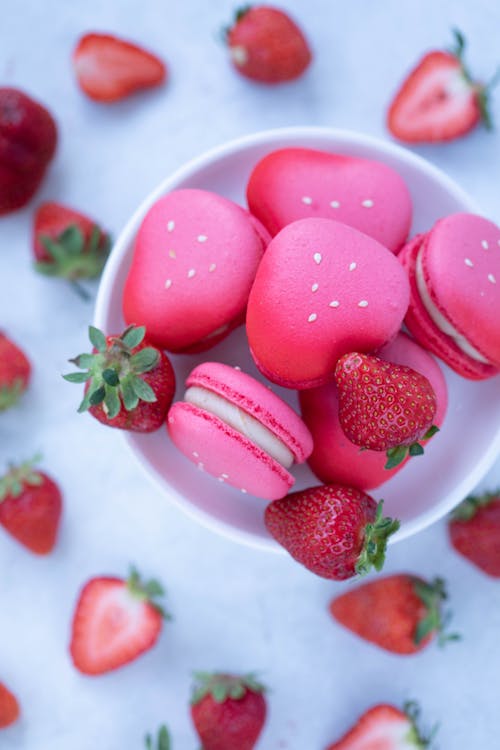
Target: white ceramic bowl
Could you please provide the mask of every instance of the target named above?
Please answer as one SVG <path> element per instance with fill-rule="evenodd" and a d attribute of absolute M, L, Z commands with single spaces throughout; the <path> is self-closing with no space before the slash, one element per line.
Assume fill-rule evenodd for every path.
<path fill-rule="evenodd" d="M 441 216 L 458 211 L 479 212 L 471 198 L 442 172 L 418 156 L 393 144 L 355 133 L 314 127 L 297 127 L 257 133 L 221 146 L 188 163 L 163 181 L 142 203 L 119 236 L 105 269 L 98 294 L 94 324 L 108 332 L 120 332 L 124 325 L 121 310 L 122 291 L 132 256 L 135 234 L 146 212 L 161 195 L 178 188 L 199 188 L 216 192 L 245 205 L 245 187 L 252 168 L 261 157 L 277 148 L 299 146 L 379 160 L 394 168 L 405 180 L 411 192 L 414 206 L 413 233 L 427 229 Z M 464 380 L 444 366 L 449 389 L 449 409 L 443 428 L 426 449 L 425 457 L 414 460 L 380 489 L 373 491 L 375 498 L 385 498 L 385 512 L 401 519 L 401 528 L 392 541 L 404 539 L 425 528 L 446 514 L 473 489 L 490 468 L 500 452 L 500 377 L 479 383 Z M 266 550 L 281 550 L 268 534 L 263 523 L 264 501 L 241 493 L 200 472 L 170 443 L 166 430 L 162 429 L 151 435 L 125 434 L 125 440 L 147 473 L 180 508 L 204 525 L 237 541 Z M 186 375 L 199 361 L 216 360 L 239 366 L 262 380 L 249 355 L 244 328 L 240 327 L 218 346 L 200 355 L 178 355 L 172 357 L 177 377 L 177 399 L 182 397 Z M 296 490 L 319 483 L 306 466 L 296 468 Z M 272 386 L 274 390 L 298 410 L 296 392 Z"/>

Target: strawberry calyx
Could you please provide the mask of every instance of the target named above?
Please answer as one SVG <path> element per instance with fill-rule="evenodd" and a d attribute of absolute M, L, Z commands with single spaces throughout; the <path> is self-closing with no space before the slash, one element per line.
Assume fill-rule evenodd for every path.
<path fill-rule="evenodd" d="M 461 639 L 457 633 L 449 634 L 445 633 L 445 629 L 449 623 L 451 617 L 451 613 L 447 612 L 443 614 L 442 609 L 443 602 L 448 598 L 445 581 L 441 577 L 437 577 L 430 583 L 426 582 L 416 578 L 411 582 L 415 593 L 423 603 L 426 609 L 426 614 L 417 625 L 414 635 L 414 642 L 417 646 L 428 636 L 435 632 L 438 636 L 438 642 L 440 646 L 444 646 L 448 641 L 455 641 Z"/>
<path fill-rule="evenodd" d="M 229 35 L 233 29 L 253 7 L 252 5 L 245 5 L 236 9 L 232 23 L 229 25 L 222 27 L 220 31 L 221 35 L 222 41 L 227 44 Z"/>
<path fill-rule="evenodd" d="M 69 361 L 84 371 L 63 375 L 64 379 L 73 383 L 89 383 L 78 410 L 80 414 L 91 407 L 101 405 L 108 419 L 113 419 L 120 413 L 122 406 L 129 412 L 133 411 L 141 401 L 152 403 L 158 400 L 151 386 L 140 376 L 154 369 L 160 361 L 160 352 L 153 347 L 146 347 L 134 352 L 144 339 L 146 331 L 145 327 L 129 326 L 120 337 L 111 337 L 109 344 L 103 332 L 93 326 L 89 326 L 89 339 L 97 352 L 82 354 Z"/>
<path fill-rule="evenodd" d="M 149 750 L 171 750 L 171 742 L 169 733 L 167 727 L 164 725 L 162 725 L 159 730 L 157 736 L 153 739 L 152 735 L 148 733 L 145 738 L 145 747 Z"/>
<path fill-rule="evenodd" d="M 8 409 L 17 403 L 26 388 L 26 381 L 21 377 L 17 377 L 8 385 L 4 385 L 0 387 L 0 412 Z"/>
<path fill-rule="evenodd" d="M 424 734 L 419 725 L 421 714 L 421 710 L 419 704 L 415 701 L 406 701 L 403 707 L 403 710 L 412 725 L 405 739 L 410 744 L 414 745 L 416 749 L 423 750 L 429 748 L 435 737 L 439 728 L 438 724 L 434 725 L 428 734 Z"/>
<path fill-rule="evenodd" d="M 455 45 L 449 50 L 451 55 L 455 57 L 460 64 L 461 74 L 469 87 L 475 94 L 482 121 L 487 130 L 493 130 L 493 122 L 489 107 L 489 98 L 492 90 L 500 80 L 500 67 L 487 84 L 482 84 L 474 80 L 464 60 L 466 45 L 466 41 L 465 37 L 461 31 L 457 29 L 452 29 L 455 40 Z"/>
<path fill-rule="evenodd" d="M 377 504 L 377 508 L 374 523 L 368 523 L 365 527 L 365 533 L 363 547 L 358 557 L 355 567 L 355 572 L 361 576 L 366 574 L 370 571 L 372 567 L 377 571 L 381 570 L 384 564 L 387 544 L 389 537 L 399 529 L 400 525 L 399 520 L 383 516 L 383 499 Z"/>
<path fill-rule="evenodd" d="M 221 673 L 195 672 L 193 676 L 195 680 L 191 701 L 191 705 L 196 705 L 204 698 L 209 695 L 213 698 L 216 703 L 223 703 L 228 699 L 236 700 L 241 700 L 245 695 L 249 691 L 256 693 L 262 693 L 266 691 L 265 686 L 256 679 L 255 673 L 249 673 L 245 675 L 238 676 Z"/>
<path fill-rule="evenodd" d="M 171 616 L 157 599 L 166 595 L 163 586 L 157 580 L 153 579 L 143 582 L 137 569 L 132 565 L 126 583 L 126 588 L 128 592 L 133 598 L 145 603 L 149 604 L 166 620 L 170 620 Z"/>
<path fill-rule="evenodd" d="M 97 225 L 93 226 L 88 241 L 80 228 L 75 224 L 71 224 L 55 239 L 41 233 L 38 238 L 50 259 L 36 262 L 35 269 L 44 275 L 60 277 L 72 281 L 99 277 L 109 254 L 111 243 L 109 235 L 103 232 Z"/>
<path fill-rule="evenodd" d="M 468 496 L 456 507 L 451 516 L 452 521 L 467 521 L 472 519 L 480 509 L 486 507 L 492 502 L 500 498 L 500 490 L 492 492 L 489 492 L 479 496 Z"/>
<path fill-rule="evenodd" d="M 43 484 L 43 477 L 33 467 L 39 463 L 42 455 L 38 454 L 32 458 L 23 462 L 18 465 L 9 465 L 9 470 L 4 476 L 0 478 L 0 503 L 8 497 L 12 497 L 16 498 L 21 495 L 26 485 L 37 486 Z"/>
<path fill-rule="evenodd" d="M 384 467 L 387 470 L 394 468 L 404 461 L 408 455 L 414 457 L 412 456 L 424 455 L 424 449 L 418 440 L 408 445 L 401 445 L 391 448 L 386 451 L 387 461 Z M 432 425 L 420 439 L 423 440 L 427 440 L 434 436 L 440 430 L 436 425 Z"/>

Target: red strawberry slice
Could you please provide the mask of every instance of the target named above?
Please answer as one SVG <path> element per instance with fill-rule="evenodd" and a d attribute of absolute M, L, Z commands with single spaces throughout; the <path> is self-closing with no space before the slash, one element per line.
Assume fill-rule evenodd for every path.
<path fill-rule="evenodd" d="M 493 81 L 487 86 L 480 84 L 472 79 L 463 62 L 465 40 L 460 32 L 455 31 L 456 47 L 452 52 L 432 51 L 425 55 L 405 80 L 395 97 L 390 107 L 387 118 L 388 128 L 396 138 L 406 142 L 424 142 L 447 141 L 460 137 L 470 131 L 482 120 L 487 127 L 491 129 L 491 121 L 488 110 L 488 91 L 493 85 Z"/>
<path fill-rule="evenodd" d="M 18 702 L 16 698 L 8 689 L 4 684 L 0 683 L 0 729 L 10 726 L 17 721 L 20 713 L 20 710 Z"/>
<path fill-rule="evenodd" d="M 449 534 L 452 545 L 459 553 L 488 575 L 500 579 L 500 490 L 480 496 L 470 496 L 454 511 L 449 524 Z"/>
<path fill-rule="evenodd" d="M 81 672 L 88 675 L 98 675 L 118 668 L 130 662 L 154 646 L 161 632 L 163 620 L 168 616 L 156 600 L 165 593 L 162 587 L 157 581 L 142 583 L 138 573 L 133 568 L 128 580 L 111 577 L 100 577 L 91 579 L 82 590 L 77 604 L 73 620 L 70 651 L 74 665 Z"/>
<path fill-rule="evenodd" d="M 422 750 L 430 744 L 434 732 L 428 737 L 423 737 L 416 726 L 419 710 L 413 703 L 405 705 L 405 712 L 389 704 L 377 705 L 365 712 L 351 730 L 339 740 L 329 746 L 326 750 Z"/>
<path fill-rule="evenodd" d="M 89 33 L 81 38 L 73 54 L 73 63 L 80 88 L 92 99 L 101 102 L 113 102 L 124 98 L 137 91 L 161 85 L 166 77 L 166 66 L 159 58 L 136 45 L 113 36 L 105 34 Z"/>

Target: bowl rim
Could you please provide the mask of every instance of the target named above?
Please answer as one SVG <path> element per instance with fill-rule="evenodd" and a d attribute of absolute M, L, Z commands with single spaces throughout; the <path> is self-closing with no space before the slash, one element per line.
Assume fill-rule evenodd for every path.
<path fill-rule="evenodd" d="M 108 312 L 108 305 L 115 278 L 125 254 L 144 216 L 154 202 L 180 182 L 220 159 L 230 156 L 244 149 L 265 144 L 272 148 L 274 143 L 284 140 L 324 139 L 375 149 L 381 156 L 386 155 L 406 163 L 436 182 L 469 212 L 481 213 L 477 203 L 467 192 L 442 170 L 419 155 L 393 142 L 356 131 L 318 126 L 298 125 L 253 132 L 220 144 L 187 161 L 159 183 L 141 202 L 120 232 L 114 244 L 100 281 L 93 317 L 95 326 L 103 328 Z M 286 551 L 272 538 L 260 537 L 248 531 L 237 528 L 190 503 L 173 487 L 165 488 L 165 482 L 141 455 L 133 442 L 133 435 L 124 432 L 122 436 L 140 466 L 154 484 L 180 509 L 203 526 L 229 539 L 257 549 L 281 553 Z M 449 500 L 446 504 L 439 503 L 406 523 L 389 542 L 394 543 L 410 537 L 444 517 L 476 486 L 493 465 L 500 453 L 500 426 L 486 453 L 473 469 L 455 488 L 448 496 Z"/>

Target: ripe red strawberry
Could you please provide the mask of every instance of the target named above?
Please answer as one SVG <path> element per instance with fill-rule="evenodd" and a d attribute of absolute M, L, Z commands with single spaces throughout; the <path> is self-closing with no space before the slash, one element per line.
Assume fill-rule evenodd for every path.
<path fill-rule="evenodd" d="M 436 395 L 430 383 L 426 377 L 408 367 L 388 362 L 377 357 L 355 352 L 341 357 L 336 366 L 335 378 L 339 393 L 339 418 L 342 429 L 351 442 L 363 448 L 378 451 L 387 451 L 388 460 L 385 468 L 390 469 L 402 462 L 409 455 L 421 455 L 424 451 L 419 441 L 428 439 L 439 430 L 433 423 L 437 405 Z"/>
<path fill-rule="evenodd" d="M 159 730 L 156 738 L 156 745 L 151 734 L 146 735 L 145 741 L 145 745 L 147 750 L 171 750 L 171 745 L 170 736 L 167 727 L 164 725 L 162 725 Z"/>
<path fill-rule="evenodd" d="M 229 47 L 232 61 L 236 69 L 244 76 L 263 83 L 277 83 L 298 78 L 310 64 L 312 57 L 308 44 L 301 30 L 284 11 L 268 6 L 249 6 L 238 10 L 233 26 L 226 30 L 226 41 Z"/>
<path fill-rule="evenodd" d="M 16 698 L 7 688 L 4 684 L 0 682 L 0 729 L 5 728 L 16 722 L 20 714 L 20 710 L 18 702 Z"/>
<path fill-rule="evenodd" d="M 324 485 L 292 493 L 285 498 L 271 502 L 265 510 L 265 523 L 268 530 L 273 536 L 297 561 L 316 574 L 329 579 L 342 580 L 368 572 L 372 566 L 378 571 L 383 567 L 388 537 L 397 531 L 400 522 L 387 517 L 382 517 L 383 502 L 376 503 L 370 496 L 359 490 L 339 485 Z"/>
<path fill-rule="evenodd" d="M 9 408 L 15 404 L 28 386 L 31 373 L 31 365 L 23 351 L 8 338 L 4 333 L 0 332 L 0 412 Z"/>
<path fill-rule="evenodd" d="M 40 272 L 49 276 L 57 276 L 73 281 L 80 279 L 95 278 L 101 274 L 109 252 L 110 246 L 109 236 L 90 218 L 66 206 L 53 202 L 41 204 L 35 215 L 33 233 L 33 250 L 36 262 L 34 267 Z"/>
<path fill-rule="evenodd" d="M 449 616 L 442 614 L 442 604 L 447 597 L 444 580 L 437 578 L 431 583 L 427 582 L 419 577 L 407 574 L 397 574 L 368 582 L 335 598 L 330 605 L 330 612 L 337 621 L 362 638 L 388 651 L 399 654 L 412 654 L 424 649 L 437 635 L 441 645 L 448 640 L 455 640 L 457 635 L 444 635 L 444 628 Z"/>
<path fill-rule="evenodd" d="M 465 46 L 465 40 L 461 32 L 455 31 L 456 46 L 450 51 L 431 51 L 424 56 L 404 81 L 392 102 L 387 117 L 388 128 L 395 137 L 408 143 L 446 141 L 465 135 L 482 121 L 489 130 L 493 127 L 488 109 L 488 96 L 494 80 L 487 86 L 474 81 L 464 64 L 463 57 Z"/>
<path fill-rule="evenodd" d="M 407 703 L 403 711 L 389 704 L 379 704 L 366 711 L 358 720 L 354 727 L 347 732 L 341 739 L 329 746 L 326 750 L 423 750 L 429 746 L 435 733 L 435 729 L 425 738 L 416 726 L 420 709 L 413 703 Z"/>
<path fill-rule="evenodd" d="M 500 578 L 500 490 L 480 496 L 470 496 L 459 505 L 452 515 L 449 525 L 449 533 L 451 542 L 454 548 L 471 562 L 492 577 Z"/>
<path fill-rule="evenodd" d="M 145 337 L 146 332 L 144 327 L 129 326 L 121 336 L 106 336 L 97 328 L 89 326 L 89 338 L 94 347 L 92 354 L 82 354 L 69 361 L 85 371 L 67 374 L 63 376 L 69 382 L 86 384 L 84 398 L 79 407 L 78 412 L 88 411 L 99 421 L 109 426 L 137 432 L 151 432 L 157 429 L 164 423 L 175 392 L 175 375 L 169 360 L 163 352 L 149 345 Z"/>
<path fill-rule="evenodd" d="M 70 651 L 74 666 L 81 672 L 88 675 L 98 675 L 118 668 L 134 660 L 141 654 L 154 646 L 162 629 L 163 622 L 168 616 L 156 599 L 164 595 L 163 587 L 155 580 L 143 583 L 137 571 L 133 568 L 127 580 L 113 577 L 97 577 L 88 581 L 81 591 L 73 618 Z"/>
<path fill-rule="evenodd" d="M 0 216 L 19 209 L 29 201 L 39 187 L 49 163 L 54 155 L 57 142 L 57 131 L 56 124 L 50 113 L 40 104 L 22 92 L 14 88 L 0 87 Z"/>
<path fill-rule="evenodd" d="M 137 91 L 157 86 L 164 82 L 167 73 L 165 65 L 158 57 L 136 45 L 108 34 L 88 33 L 80 39 L 73 54 L 73 64 L 80 88 L 93 100 L 103 102 L 113 102 L 124 98 Z"/>
<path fill-rule="evenodd" d="M 62 509 L 62 496 L 58 486 L 48 475 L 35 469 L 39 456 L 16 466 L 11 466 L 9 470 L 0 480 L 0 524 L 19 542 L 36 554 L 45 555 L 51 552 L 56 543 Z"/>
<path fill-rule="evenodd" d="M 265 687 L 256 680 L 254 675 L 237 676 L 224 674 L 195 673 L 196 682 L 191 703 L 191 716 L 204 750 L 252 750 L 256 744 L 266 720 L 266 701 L 264 695 Z"/>

